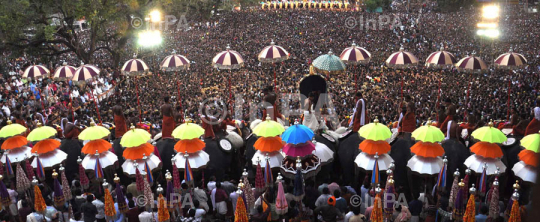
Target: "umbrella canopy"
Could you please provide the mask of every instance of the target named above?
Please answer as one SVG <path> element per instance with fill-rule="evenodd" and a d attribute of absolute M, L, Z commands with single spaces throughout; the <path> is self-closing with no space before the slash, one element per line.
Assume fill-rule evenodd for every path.
<path fill-rule="evenodd" d="M 375 155 L 371 155 L 364 152 L 358 154 L 355 159 L 354 161 L 356 165 L 357 166 L 362 169 L 366 171 L 371 171 L 374 169 L 375 159 Z M 379 170 L 384 171 L 390 168 L 390 164 L 395 161 L 387 154 L 381 154 L 378 159 L 377 161 L 379 166 Z"/>
<path fill-rule="evenodd" d="M 486 170 L 486 174 L 489 175 L 494 175 L 499 168 L 500 172 L 505 172 L 506 168 L 504 164 L 500 159 L 496 158 L 485 158 L 475 154 L 474 154 L 470 156 L 465 160 L 464 165 L 479 174 L 483 172 L 483 166 L 487 166 Z"/>
<path fill-rule="evenodd" d="M 252 158 L 252 162 L 253 166 L 256 166 L 258 162 L 258 161 L 262 161 L 266 159 L 267 155 L 269 158 L 269 163 L 271 168 L 273 168 L 280 167 L 281 163 L 284 158 L 284 157 L 281 152 L 269 152 L 271 153 L 265 152 L 257 151 Z"/>
<path fill-rule="evenodd" d="M 132 125 L 129 130 L 125 133 L 121 139 L 120 144 L 124 147 L 136 147 L 148 142 L 151 138 L 151 135 L 145 130 L 136 128 Z"/>
<path fill-rule="evenodd" d="M 212 60 L 212 65 L 214 68 L 223 69 L 238 69 L 244 66 L 244 60 L 240 54 L 236 51 L 230 49 L 230 45 L 227 45 L 226 51 L 223 51 L 217 54 Z"/>
<path fill-rule="evenodd" d="M 73 82 L 79 82 L 84 83 L 87 81 L 93 80 L 92 79 L 92 78 L 99 75 L 100 71 L 96 66 L 88 64 L 81 64 L 81 68 L 80 66 L 75 72 L 72 79 Z"/>
<path fill-rule="evenodd" d="M 520 178 L 524 181 L 532 183 L 536 183 L 536 179 L 537 175 L 536 168 L 532 166 L 526 164 L 522 161 L 520 161 L 513 166 L 512 170 L 516 176 Z"/>
<path fill-rule="evenodd" d="M 311 155 L 315 149 L 315 145 L 310 141 L 308 141 L 308 142 L 300 144 L 295 145 L 291 144 L 286 144 L 283 149 L 283 151 L 287 156 L 294 157 L 299 157 L 297 156 L 303 157 L 307 155 Z"/>
<path fill-rule="evenodd" d="M 204 129 L 200 126 L 197 124 L 187 122 L 189 123 L 184 123 L 177 127 L 173 130 L 172 135 L 175 139 L 188 140 L 198 138 L 204 134 Z"/>
<path fill-rule="evenodd" d="M 266 46 L 258 55 L 258 57 L 259 61 L 269 63 L 273 63 L 280 62 L 284 61 L 288 59 L 290 54 L 282 47 L 277 45 L 276 46 L 273 40 L 270 45 L 271 46 Z"/>
<path fill-rule="evenodd" d="M 196 139 L 185 140 L 181 140 L 176 143 L 174 147 L 175 150 L 179 153 L 186 153 L 184 152 L 190 153 L 194 153 L 203 150 L 206 145 L 201 139 L 195 138 Z"/>
<path fill-rule="evenodd" d="M 183 153 L 177 153 L 174 157 L 174 163 L 178 169 L 185 169 L 186 165 L 186 159 L 189 163 L 189 166 L 193 169 L 201 169 L 205 168 L 208 163 L 210 159 L 209 155 L 204 151 L 197 151 L 199 152 L 189 154 Z"/>
<path fill-rule="evenodd" d="M 168 56 L 164 58 L 160 65 L 161 70 L 166 71 L 176 71 L 185 70 L 189 68 L 190 64 L 190 62 L 185 56 L 179 55 L 173 52 L 173 54 Z"/>
<path fill-rule="evenodd" d="M 497 144 L 485 142 L 478 142 L 474 144 L 474 145 L 470 147 L 471 152 L 475 153 L 477 155 L 481 156 L 485 158 L 500 158 L 504 155 L 501 149 Z"/>
<path fill-rule="evenodd" d="M 357 47 L 357 46 L 353 40 L 352 46 L 344 49 L 340 55 L 340 58 L 344 63 L 349 64 L 368 64 L 371 58 L 371 53 L 365 49 L 361 47 Z"/>
<path fill-rule="evenodd" d="M 499 144 L 504 143 L 507 139 L 507 137 L 500 130 L 495 127 L 494 126 L 493 122 L 491 121 L 488 125 L 480 128 L 473 131 L 471 135 L 473 138 L 482 142 L 495 143 Z"/>
<path fill-rule="evenodd" d="M 93 140 L 102 139 L 108 136 L 109 136 L 110 132 L 108 129 L 102 126 L 97 125 L 93 122 L 91 122 L 89 127 L 85 128 L 78 136 L 79 140 Z"/>
<path fill-rule="evenodd" d="M 321 164 L 324 164 L 329 163 L 333 161 L 334 153 L 330 148 L 323 143 L 319 142 L 314 142 L 315 146 L 315 151 L 314 149 L 313 154 L 320 158 Z"/>
<path fill-rule="evenodd" d="M 530 134 L 522 138 L 520 142 L 521 146 L 528 150 L 538 153 L 539 152 L 540 144 L 540 134 L 538 133 L 534 133 L 536 134 Z"/>
<path fill-rule="evenodd" d="M 375 119 L 374 122 L 368 124 L 361 127 L 358 132 L 360 136 L 368 140 L 378 141 L 382 140 L 386 140 L 392 136 L 392 132 L 390 130 L 386 125 L 382 124 L 380 124 L 378 119 Z"/>
<path fill-rule="evenodd" d="M 86 143 L 83 147 L 81 151 L 82 153 L 87 154 L 95 154 L 96 152 L 101 153 L 106 151 L 112 148 L 112 144 L 107 141 L 103 139 L 96 139 L 98 140 L 93 140 Z"/>
<path fill-rule="evenodd" d="M 7 138 L 25 133 L 27 129 L 27 128 L 17 123 L 13 123 L 9 120 L 8 119 L 7 123 L 8 124 L 0 129 L 0 138 L 5 139 L 3 138 Z"/>
<path fill-rule="evenodd" d="M 422 157 L 428 157 L 433 158 L 442 156 L 444 154 L 444 150 L 442 146 L 438 143 L 424 142 L 420 141 L 416 143 L 410 148 L 412 153 Z"/>
<path fill-rule="evenodd" d="M 137 75 L 141 75 L 147 73 L 149 69 L 146 63 L 140 59 L 137 59 L 135 54 L 133 57 L 133 59 L 128 60 L 123 66 L 121 70 L 123 74 L 128 75 L 136 76 Z"/>
<path fill-rule="evenodd" d="M 34 153 L 41 154 L 46 153 L 52 151 L 56 149 L 61 145 L 60 141 L 59 141 L 55 139 L 46 139 L 36 143 L 32 148 L 31 152 Z"/>
<path fill-rule="evenodd" d="M 418 128 L 412 132 L 412 137 L 416 140 L 418 140 L 424 142 L 437 143 L 442 142 L 445 138 L 445 137 L 442 131 L 437 127 L 431 126 L 431 121 L 428 121 L 427 124 Z"/>
<path fill-rule="evenodd" d="M 260 122 L 253 130 L 253 133 L 261 137 L 273 137 L 281 135 L 285 130 L 283 126 L 277 122 L 272 120 L 271 119 L 268 114 L 265 121 Z"/>
<path fill-rule="evenodd" d="M 107 151 L 97 154 L 89 154 L 85 156 L 82 162 L 82 165 L 85 170 L 95 170 L 96 163 L 99 158 L 99 163 L 101 166 L 101 168 L 106 168 L 110 166 L 112 166 L 118 161 L 118 157 L 113 153 L 109 151 Z"/>
<path fill-rule="evenodd" d="M 27 67 L 22 76 L 22 78 L 26 78 L 24 79 L 30 78 L 35 79 L 47 77 L 49 76 L 50 72 L 45 66 L 39 65 L 32 65 L 28 67 Z"/>
<path fill-rule="evenodd" d="M 282 142 L 281 138 L 276 136 L 277 137 L 261 137 L 257 139 L 253 146 L 256 150 L 258 150 L 262 152 L 273 152 L 281 150 L 281 149 L 284 145 L 283 140 Z"/>
<path fill-rule="evenodd" d="M 346 66 L 343 62 L 338 56 L 334 55 L 332 51 L 331 50 L 327 53 L 329 54 L 322 55 L 318 57 L 314 60 L 312 64 L 313 70 L 315 73 L 322 74 L 329 74 L 338 73 L 342 72 L 346 70 Z"/>
<path fill-rule="evenodd" d="M 67 159 L 67 154 L 59 149 L 53 149 L 55 150 L 46 153 L 40 154 L 38 154 L 38 156 L 41 162 L 43 168 L 51 168 L 62 163 L 63 161 Z M 34 158 L 31 165 L 33 168 L 37 168 L 37 160 L 38 158 Z"/>
<path fill-rule="evenodd" d="M 136 147 L 129 147 L 124 150 L 123 155 L 124 158 L 133 160 L 140 159 L 144 158 L 145 156 L 149 156 L 153 154 L 154 150 L 154 146 L 152 144 L 148 143 L 145 143 L 141 145 Z"/>
<path fill-rule="evenodd" d="M 428 57 L 425 65 L 428 67 L 445 68 L 452 67 L 457 61 L 457 60 L 453 54 L 444 50 L 444 47 L 441 47 L 439 51 L 431 53 Z"/>
<path fill-rule="evenodd" d="M 407 166 L 413 172 L 417 173 L 421 175 L 433 175 L 438 174 L 443 166 L 443 160 L 439 157 L 434 158 L 417 156 L 418 155 L 415 155 L 408 161 Z"/>
<path fill-rule="evenodd" d="M 529 150 L 522 150 L 518 155 L 519 159 L 525 163 L 525 164 L 530 165 L 534 167 L 536 167 L 538 163 L 538 160 L 537 153 Z"/>
<path fill-rule="evenodd" d="M 65 61 L 62 66 L 58 67 L 55 71 L 52 78 L 55 80 L 59 81 L 70 80 L 74 76 L 76 69 L 75 67 L 67 65 L 67 64 Z"/>
<path fill-rule="evenodd" d="M 23 136 L 14 136 L 12 137 L 7 139 L 2 143 L 1 148 L 1 149 L 6 150 L 8 150 L 21 147 L 26 145 L 28 144 L 28 140 Z"/>
<path fill-rule="evenodd" d="M 513 69 L 520 68 L 526 65 L 527 61 L 525 57 L 522 54 L 516 53 L 515 54 L 511 48 L 508 53 L 505 53 L 501 55 L 495 59 L 495 65 L 499 68 L 509 69 Z"/>
<path fill-rule="evenodd" d="M 456 66 L 460 71 L 469 72 L 479 72 L 484 71 L 488 68 L 486 64 L 481 58 L 473 56 L 468 56 L 456 62 Z"/>
<path fill-rule="evenodd" d="M 359 149 L 363 152 L 364 152 L 370 155 L 374 155 L 377 153 L 381 154 L 385 154 L 389 152 L 391 148 L 389 144 L 384 140 L 375 141 L 366 139 L 362 141 L 359 145 Z"/>
<path fill-rule="evenodd" d="M 28 135 L 27 140 L 33 142 L 37 142 L 46 139 L 51 138 L 55 136 L 57 132 L 57 130 L 49 126 L 41 126 L 41 124 L 38 124 L 38 127 L 31 131 Z"/>
<path fill-rule="evenodd" d="M 403 46 L 399 51 L 392 54 L 387 58 L 386 63 L 387 66 L 393 68 L 401 69 L 402 68 L 406 68 L 417 65 L 418 63 L 418 58 L 411 53 L 409 52 L 404 51 L 404 50 Z"/>
<path fill-rule="evenodd" d="M 32 156 L 31 149 L 33 149 L 27 146 L 24 146 L 22 147 L 9 150 L 6 150 L 0 159 L 1 162 L 5 164 L 6 162 L 6 157 L 8 157 L 11 162 L 14 163 L 22 162 Z"/>
<path fill-rule="evenodd" d="M 162 164 L 160 159 L 156 156 L 152 154 L 145 159 L 129 160 L 129 159 L 124 162 L 121 167 L 124 173 L 133 178 L 136 174 L 136 170 L 142 171 L 141 172 L 145 170 L 145 166 L 147 165 L 150 170 L 150 171 L 154 171 L 155 169 L 160 168 Z"/>
<path fill-rule="evenodd" d="M 298 123 L 299 122 L 295 122 L 295 124 L 287 129 L 288 130 L 285 130 L 281 136 L 282 140 L 287 143 L 297 145 L 295 144 L 305 143 L 309 141 L 311 141 L 314 136 L 314 134 L 312 130 L 306 126 Z"/>

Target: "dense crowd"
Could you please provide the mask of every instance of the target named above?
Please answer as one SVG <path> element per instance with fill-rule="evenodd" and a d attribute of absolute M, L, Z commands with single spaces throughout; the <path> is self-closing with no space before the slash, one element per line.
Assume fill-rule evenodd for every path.
<path fill-rule="evenodd" d="M 443 111 L 443 99 L 450 99 L 460 112 L 476 113 L 479 119 L 507 119 L 507 91 L 511 91 L 511 107 L 522 120 L 528 122 L 533 116 L 531 112 L 539 92 L 540 49 L 538 43 L 539 15 L 525 13 L 518 6 L 506 6 L 502 8 L 500 23 L 501 35 L 497 40 L 487 40 L 476 36 L 475 25 L 479 18 L 478 8 L 464 8 L 456 12 L 444 13 L 425 8 L 407 13 L 402 9 L 376 14 L 349 11 L 299 10 L 223 12 L 206 20 L 196 21 L 201 24 L 212 23 L 217 25 L 198 25 L 186 30 L 164 31 L 163 45 L 141 56 L 151 67 L 151 74 L 135 78 L 123 76 L 117 67 L 122 64 L 112 64 L 108 52 L 98 51 L 92 61 L 101 68 L 101 73 L 92 83 L 78 84 L 68 81 L 22 79 L 20 75 L 26 66 L 41 59 L 29 56 L 3 61 L 8 70 L 1 81 L 0 94 L 2 113 L 2 126 L 10 119 L 22 120 L 31 130 L 38 122 L 49 125 L 58 124 L 74 110 L 80 121 L 101 118 L 103 122 L 113 122 L 112 106 L 121 104 L 130 123 L 147 122 L 159 129 L 162 117 L 160 110 L 164 96 L 171 96 L 174 100 L 176 112 L 199 121 L 200 109 L 211 98 L 220 98 L 226 102 L 229 97 L 229 79 L 233 96 L 241 96 L 244 102 L 234 118 L 248 121 L 251 114 L 261 119 L 262 111 L 251 107 L 263 101 L 262 89 L 273 84 L 273 70 L 277 71 L 277 88 L 281 104 L 289 104 L 289 109 L 300 109 L 301 102 L 285 94 L 299 92 L 298 84 L 309 72 L 309 66 L 314 59 L 332 50 L 336 54 L 354 42 L 372 53 L 372 58 L 368 66 L 349 66 L 347 72 L 325 75 L 329 92 L 333 94 L 334 113 L 338 113 L 340 122 L 353 113 L 355 92 L 360 90 L 367 102 L 369 114 L 387 123 L 399 118 L 401 95 L 401 80 L 404 79 L 403 92 L 414 100 L 418 125 L 429 118 L 436 119 L 438 113 Z M 315 184 L 310 181 L 306 183 L 306 197 L 301 203 L 294 200 L 291 187 L 285 187 L 289 211 L 286 215 L 278 216 L 275 211 L 274 188 L 262 193 L 249 213 L 253 221 L 262 221 L 295 218 L 302 213 L 317 219 L 317 214 L 325 221 L 366 221 L 373 207 L 368 205 L 351 207 L 350 198 L 356 193 L 369 200 L 369 183 L 357 191 L 346 184 Z M 230 220 L 235 210 L 237 181 L 219 183 L 214 180 L 207 183 L 197 183 L 191 192 L 195 200 L 193 206 L 177 211 L 177 216 L 198 221 L 211 220 Z M 490 70 L 480 73 L 462 73 L 455 69 L 439 70 L 425 68 L 422 62 L 432 52 L 437 51 L 441 46 L 459 58 L 476 53 L 490 65 Z M 94 192 L 95 196 L 85 194 L 78 181 L 73 181 L 72 221 L 105 221 L 102 194 Z M 42 189 L 48 206 L 45 214 L 32 212 L 28 198 L 10 189 L 14 206 L 10 214 L 19 216 L 24 222 L 27 215 L 33 215 L 34 221 L 57 220 L 63 216 L 53 206 L 51 189 L 44 185 Z M 422 198 L 416 197 L 406 206 L 396 205 L 394 221 L 432 220 L 434 204 L 425 194 Z M 136 205 L 137 194 L 134 183 L 123 187 L 130 210 L 125 214 L 117 214 L 113 221 L 151 221 L 156 215 Z M 245 66 L 237 71 L 216 70 L 211 65 L 212 57 L 229 45 L 245 58 Z M 528 60 L 528 66 L 514 71 L 496 69 L 492 64 L 495 57 L 511 49 L 524 55 Z M 269 45 L 272 40 L 289 51 L 290 59 L 274 66 L 258 62 L 257 55 L 263 47 Z M 416 55 L 421 63 L 405 70 L 394 70 L 386 67 L 383 62 L 393 52 L 398 51 L 400 47 Z M 159 62 L 175 51 L 191 60 L 190 70 L 175 72 L 164 72 L 157 69 Z M 361 15 L 365 21 L 386 16 L 397 19 L 399 26 L 386 25 L 375 31 L 347 26 L 345 20 L 350 17 L 359 20 Z M 60 56 L 45 66 L 58 67 L 64 61 L 76 66 L 81 62 L 71 53 Z M 486 206 L 479 204 L 478 215 L 487 215 Z M 296 204 L 303 204 L 305 211 L 298 212 Z M 80 34 L 81 39 L 88 38 L 83 30 Z M 223 210 L 220 201 L 228 204 Z M 5 209 L 0 214 L 9 216 Z M 472 91 L 467 92 L 470 82 Z"/>

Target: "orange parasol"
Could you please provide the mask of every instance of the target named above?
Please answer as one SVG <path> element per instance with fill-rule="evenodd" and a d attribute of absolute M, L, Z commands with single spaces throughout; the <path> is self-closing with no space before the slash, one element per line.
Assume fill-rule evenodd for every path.
<path fill-rule="evenodd" d="M 256 149 L 262 152 L 272 152 L 279 151 L 284 145 L 284 143 L 279 135 L 274 137 L 261 137 L 256 141 L 254 145 L 255 149 Z"/>
<path fill-rule="evenodd" d="M 126 148 L 123 153 L 123 157 L 127 159 L 133 160 L 142 159 L 144 155 L 149 156 L 153 153 L 154 149 L 153 145 L 152 145 L 149 143 L 145 143 L 141 145 L 136 147 L 134 147 Z"/>
<path fill-rule="evenodd" d="M 474 153 L 485 158 L 499 158 L 503 156 L 502 150 L 501 149 L 498 145 L 494 143 L 482 142 L 477 142 L 469 149 Z"/>
<path fill-rule="evenodd" d="M 197 152 L 201 150 L 206 146 L 204 142 L 201 140 L 197 138 L 193 139 L 181 140 L 176 143 L 174 147 L 175 150 L 180 153 L 184 153 L 186 152 L 189 154 Z"/>
<path fill-rule="evenodd" d="M 21 147 L 28 144 L 28 140 L 23 136 L 16 136 L 9 138 L 4 141 L 1 146 L 1 149 L 6 150 L 10 150 L 12 149 Z"/>
<path fill-rule="evenodd" d="M 86 154 L 90 154 L 101 153 L 106 151 L 112 148 L 112 144 L 105 140 L 101 139 L 96 139 L 98 140 L 94 140 L 90 141 L 84 145 L 81 151 L 82 153 Z"/>
<path fill-rule="evenodd" d="M 537 155 L 538 154 L 533 151 L 527 150 L 522 150 L 518 155 L 520 160 L 524 162 L 525 164 L 537 167 L 538 162 Z"/>
<path fill-rule="evenodd" d="M 365 140 L 360 143 L 359 148 L 361 151 L 366 153 L 370 155 L 374 155 L 377 153 L 380 155 L 388 153 L 392 147 L 384 140 L 375 141 L 371 140 Z"/>
<path fill-rule="evenodd" d="M 45 153 L 52 151 L 56 149 L 60 146 L 61 143 L 57 140 L 53 139 L 46 139 L 37 143 L 32 147 L 31 152 L 32 153 L 42 154 Z"/>
<path fill-rule="evenodd" d="M 441 156 L 444 154 L 444 150 L 440 144 L 436 143 L 426 142 L 422 142 L 420 141 L 416 143 L 410 148 L 412 153 L 422 157 L 428 157 L 432 158 Z"/>

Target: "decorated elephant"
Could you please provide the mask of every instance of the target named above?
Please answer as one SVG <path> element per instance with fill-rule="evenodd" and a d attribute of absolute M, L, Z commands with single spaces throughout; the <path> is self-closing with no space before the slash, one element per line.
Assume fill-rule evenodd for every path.
<path fill-rule="evenodd" d="M 336 157 L 334 160 L 334 165 L 336 165 L 336 170 L 341 173 L 337 175 L 341 175 L 342 183 L 348 185 L 358 185 L 357 180 L 355 180 L 356 168 L 354 161 L 357 155 L 361 152 L 358 147 L 363 140 L 359 135 L 360 134 L 350 131 L 346 131 L 339 140 L 339 145 L 337 150 Z M 366 174 L 361 173 L 362 175 Z"/>

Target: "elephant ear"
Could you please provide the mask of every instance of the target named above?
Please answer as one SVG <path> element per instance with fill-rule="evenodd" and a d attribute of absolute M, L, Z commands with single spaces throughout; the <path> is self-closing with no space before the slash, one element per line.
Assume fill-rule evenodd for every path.
<path fill-rule="evenodd" d="M 235 132 L 232 131 L 227 133 L 229 134 L 226 137 L 232 144 L 235 149 L 237 149 L 243 146 L 244 144 L 244 140 Z"/>
<path fill-rule="evenodd" d="M 347 128 L 345 127 L 339 127 L 339 128 L 335 130 L 335 134 L 336 132 L 339 136 L 340 135 L 344 134 L 347 130 Z"/>

